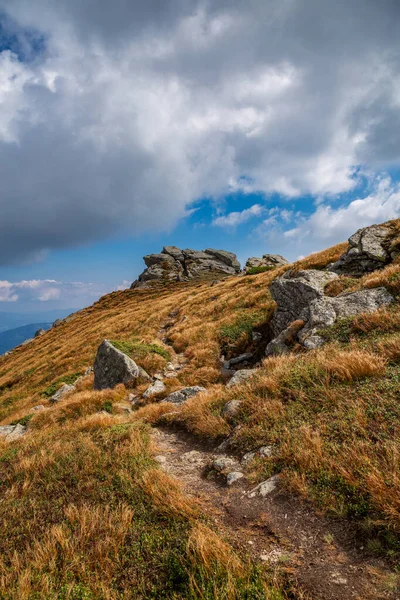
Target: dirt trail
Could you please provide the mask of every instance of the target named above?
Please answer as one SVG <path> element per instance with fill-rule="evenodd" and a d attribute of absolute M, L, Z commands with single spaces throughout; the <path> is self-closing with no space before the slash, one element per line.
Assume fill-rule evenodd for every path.
<path fill-rule="evenodd" d="M 157 458 L 163 469 L 181 482 L 187 493 L 201 499 L 207 513 L 225 534 L 234 547 L 244 549 L 258 561 L 264 561 L 288 571 L 293 577 L 305 598 L 315 600 L 400 600 L 400 594 L 386 589 L 391 575 L 379 561 L 368 559 L 356 548 L 343 524 L 320 517 L 307 504 L 278 488 L 265 497 L 249 497 L 249 491 L 254 488 L 244 478 L 229 488 L 224 482 L 204 476 L 204 468 L 220 455 L 202 447 L 188 435 L 155 427 L 153 435 Z"/>

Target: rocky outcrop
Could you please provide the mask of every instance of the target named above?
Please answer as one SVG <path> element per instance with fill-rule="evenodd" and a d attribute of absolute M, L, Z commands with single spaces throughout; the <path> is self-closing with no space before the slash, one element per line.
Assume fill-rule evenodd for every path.
<path fill-rule="evenodd" d="M 0 437 L 4 437 L 6 441 L 13 441 L 19 439 L 25 435 L 27 427 L 20 424 L 16 425 L 0 426 Z"/>
<path fill-rule="evenodd" d="M 245 265 L 245 272 L 248 273 L 253 269 L 261 267 L 265 267 L 267 269 L 273 269 L 289 264 L 289 263 L 285 258 L 280 255 L 268 254 L 264 254 L 261 258 L 257 257 L 252 257 L 248 259 Z"/>
<path fill-rule="evenodd" d="M 348 239 L 350 247 L 347 252 L 343 254 L 337 262 L 331 264 L 328 268 L 331 271 L 338 274 L 343 274 L 355 277 L 359 277 L 365 274 L 381 268 L 392 261 L 400 253 L 392 245 L 395 234 L 394 230 L 390 227 L 385 225 L 372 225 L 372 226 L 360 229 Z"/>
<path fill-rule="evenodd" d="M 161 402 L 169 402 L 177 404 L 181 404 L 187 401 L 188 399 L 193 397 L 202 392 L 206 391 L 206 388 L 199 386 L 193 386 L 184 388 L 172 393 Z"/>
<path fill-rule="evenodd" d="M 43 329 L 39 329 L 35 332 L 34 337 L 35 338 L 42 336 L 44 333 L 45 335 L 45 330 Z"/>
<path fill-rule="evenodd" d="M 153 254 L 145 256 L 144 260 L 147 268 L 132 285 L 131 290 L 140 287 L 145 287 L 155 282 L 163 283 L 177 281 L 188 281 L 194 279 L 215 279 L 216 276 L 220 277 L 234 275 L 240 273 L 240 264 L 237 260 L 235 254 L 222 250 L 217 250 L 209 248 L 203 251 L 198 251 L 190 249 L 181 250 L 175 246 L 165 246 L 160 254 Z"/>
<path fill-rule="evenodd" d="M 139 378 L 147 380 L 151 380 L 148 374 L 140 367 L 128 356 L 113 346 L 108 340 L 104 340 L 99 347 L 97 353 L 94 365 L 94 389 L 101 390 L 101 389 L 112 388 L 119 384 L 124 384 L 127 386 L 134 384 Z"/>
<path fill-rule="evenodd" d="M 274 280 L 270 286 L 270 292 L 277 305 L 271 324 L 273 335 L 277 336 L 291 323 L 299 318 L 303 310 L 308 307 L 313 300 L 324 296 L 324 287 L 332 280 L 337 278 L 337 274 L 316 270 L 305 270 L 297 272 L 288 271 L 282 276 Z"/>
<path fill-rule="evenodd" d="M 359 314 L 373 312 L 383 306 L 390 304 L 394 299 L 385 288 L 366 289 L 351 293 L 344 293 L 334 298 L 324 296 L 324 286 L 338 276 L 334 273 L 315 270 L 308 270 L 295 273 L 288 272 L 273 282 L 270 287 L 271 294 L 276 302 L 277 306 L 271 325 L 274 338 L 268 345 L 266 349 L 266 355 L 288 352 L 292 342 L 298 342 L 308 349 L 312 349 L 322 345 L 325 340 L 318 334 L 318 330 L 331 326 L 340 318 L 355 316 Z"/>

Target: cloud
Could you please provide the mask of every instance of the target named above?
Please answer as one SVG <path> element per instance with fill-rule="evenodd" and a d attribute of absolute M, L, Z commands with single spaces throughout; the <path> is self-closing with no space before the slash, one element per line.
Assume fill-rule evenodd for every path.
<path fill-rule="evenodd" d="M 102 284 L 98 284 L 79 282 L 65 282 L 48 279 L 46 280 L 24 280 L 16 282 L 12 282 L 4 280 L 0 282 L 0 302 L 34 302 L 39 303 L 62 299 L 65 306 L 74 306 L 79 303 L 82 305 L 90 301 L 90 302 L 111 291 L 108 287 Z M 116 289 L 126 289 L 127 281 Z"/>
<path fill-rule="evenodd" d="M 215 218 L 212 222 L 213 225 L 221 227 L 235 227 L 248 221 L 252 218 L 261 215 L 265 211 L 265 207 L 258 204 L 254 204 L 249 208 L 242 211 L 232 212 L 226 215 Z"/>
<path fill-rule="evenodd" d="M 400 60 L 398 49 L 400 6 L 395 0 L 377 2 L 302 0 L 249 0 L 240 4 L 234 0 L 151 0 L 147 1 L 69 0 L 0 0 L 5 28 L 13 42 L 0 55 L 0 260 L 3 264 L 36 258 L 46 251 L 103 239 L 122 231 L 135 234 L 172 229 L 194 201 L 204 197 L 217 198 L 234 189 L 280 194 L 291 199 L 305 193 L 325 197 L 350 191 L 358 181 L 358 166 L 365 164 L 372 170 L 400 163 Z"/>
<path fill-rule="evenodd" d="M 388 178 L 382 178 L 377 181 L 371 193 L 363 198 L 354 199 L 350 204 L 336 208 L 327 203 L 321 204 L 311 216 L 299 219 L 299 225 L 285 232 L 284 236 L 288 242 L 296 242 L 302 244 L 306 240 L 311 240 L 313 245 L 318 243 L 321 248 L 347 239 L 356 229 L 364 227 L 373 223 L 378 223 L 400 217 L 400 183 L 394 183 Z"/>

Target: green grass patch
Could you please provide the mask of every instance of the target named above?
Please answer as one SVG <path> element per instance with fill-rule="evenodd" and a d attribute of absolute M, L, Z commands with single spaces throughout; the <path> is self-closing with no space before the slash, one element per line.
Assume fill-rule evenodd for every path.
<path fill-rule="evenodd" d="M 260 266 L 256 267 L 252 267 L 250 268 L 246 271 L 246 275 L 253 275 L 270 271 L 276 269 L 276 267 L 272 266 Z"/>
<path fill-rule="evenodd" d="M 67 374 L 63 376 L 51 384 L 44 390 L 41 393 L 42 396 L 49 398 L 55 394 L 57 390 L 61 387 L 62 384 L 66 384 L 73 385 L 76 381 L 81 375 L 80 371 L 75 373 Z"/>
<path fill-rule="evenodd" d="M 121 341 L 119 340 L 111 341 L 112 345 L 119 350 L 134 359 L 138 359 L 143 358 L 150 353 L 157 354 L 163 357 L 166 360 L 170 362 L 171 356 L 168 350 L 161 346 L 157 344 L 153 343 L 146 343 L 135 339 L 133 340 L 125 340 Z"/>
<path fill-rule="evenodd" d="M 219 333 L 220 340 L 223 342 L 227 342 L 233 344 L 239 340 L 243 335 L 249 337 L 253 331 L 254 327 L 259 326 L 269 320 L 272 313 L 272 310 L 260 310 L 262 311 L 244 312 L 240 312 L 233 323 L 224 325 L 220 328 Z"/>
<path fill-rule="evenodd" d="M 12 422 L 11 421 L 11 425 L 16 425 L 21 424 L 19 425 L 27 426 L 34 415 L 32 414 L 28 414 L 21 418 Z"/>

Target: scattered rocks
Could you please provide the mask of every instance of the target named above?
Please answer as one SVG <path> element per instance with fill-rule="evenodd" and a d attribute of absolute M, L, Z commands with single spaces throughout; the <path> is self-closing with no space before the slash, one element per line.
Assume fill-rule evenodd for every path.
<path fill-rule="evenodd" d="M 390 227 L 383 225 L 372 225 L 372 226 L 360 229 L 348 239 L 350 246 L 348 251 L 341 256 L 339 260 L 329 266 L 329 270 L 338 274 L 343 274 L 355 277 L 359 277 L 367 273 L 383 267 L 390 262 L 399 253 L 395 249 L 391 248 L 391 243 L 395 235 L 393 231 Z"/>
<path fill-rule="evenodd" d="M 261 257 L 263 258 L 256 257 L 252 257 L 248 259 L 245 265 L 245 272 L 248 273 L 252 269 L 260 267 L 266 267 L 272 269 L 289 264 L 289 263 L 285 258 L 280 255 L 266 254 Z"/>
<path fill-rule="evenodd" d="M 235 254 L 222 250 L 217 250 L 209 248 L 204 251 L 198 251 L 190 249 L 181 250 L 175 246 L 165 246 L 160 254 L 153 254 L 145 256 L 144 260 L 147 268 L 131 286 L 132 289 L 145 286 L 153 282 L 160 282 L 183 281 L 193 279 L 209 279 L 216 275 L 223 276 L 234 275 L 240 273 L 240 264 L 237 260 Z"/>
<path fill-rule="evenodd" d="M 57 403 L 67 395 L 74 391 L 75 390 L 75 386 L 73 385 L 65 384 L 61 386 L 49 400 L 50 404 L 55 404 Z"/>
<path fill-rule="evenodd" d="M 230 486 L 231 486 L 244 477 L 244 474 L 241 472 L 235 471 L 227 474 L 226 479 L 227 485 Z"/>
<path fill-rule="evenodd" d="M 108 340 L 104 340 L 99 347 L 97 353 L 94 366 L 94 389 L 98 390 L 112 388 L 119 384 L 131 385 L 140 378 L 152 381 L 148 374 L 142 369 L 128 356 L 113 346 Z"/>
<path fill-rule="evenodd" d="M 240 408 L 243 403 L 243 401 L 239 399 L 233 399 L 225 404 L 222 411 L 222 415 L 226 418 L 234 418 L 239 412 Z"/>
<path fill-rule="evenodd" d="M 20 424 L 16 424 L 18 425 L 0 426 L 0 437 L 4 437 L 6 441 L 13 441 L 19 439 L 25 435 L 27 427 Z"/>
<path fill-rule="evenodd" d="M 242 370 L 238 370 L 233 376 L 230 380 L 227 385 L 227 387 L 232 387 L 242 383 L 259 371 L 256 369 L 244 369 Z"/>
<path fill-rule="evenodd" d="M 249 452 L 244 455 L 241 460 L 241 464 L 243 465 L 247 465 L 249 463 L 257 456 L 267 458 L 272 456 L 273 454 L 273 450 L 272 446 L 264 446 L 259 448 L 259 449 L 252 452 Z"/>
<path fill-rule="evenodd" d="M 154 383 L 149 386 L 143 394 L 142 397 L 147 399 L 165 391 L 166 387 L 163 381 L 157 379 Z"/>
<path fill-rule="evenodd" d="M 188 399 L 193 397 L 202 392 L 206 391 L 206 388 L 199 386 L 193 386 L 189 387 L 183 388 L 182 389 L 174 392 L 165 398 L 162 402 L 170 402 L 178 404 L 185 403 Z"/>

